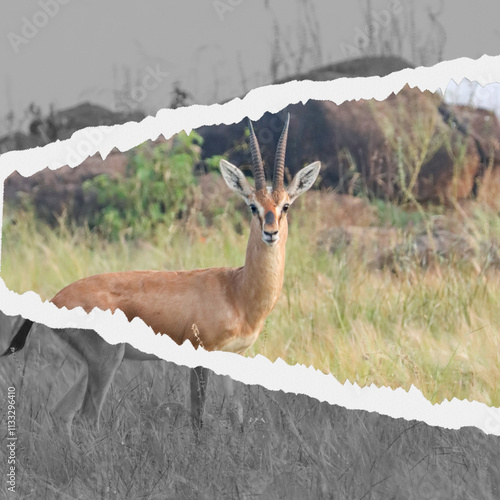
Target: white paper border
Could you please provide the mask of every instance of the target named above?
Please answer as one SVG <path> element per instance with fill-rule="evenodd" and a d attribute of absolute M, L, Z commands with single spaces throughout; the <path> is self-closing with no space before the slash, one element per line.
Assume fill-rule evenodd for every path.
<path fill-rule="evenodd" d="M 143 351 L 154 353 L 165 360 L 192 367 L 202 364 L 219 374 L 226 375 L 247 384 L 258 384 L 269 389 L 302 394 L 350 409 L 373 411 L 395 418 L 414 419 L 433 425 L 453 429 L 469 426 L 475 426 L 487 433 L 500 436 L 500 408 L 488 407 L 484 403 L 454 400 L 432 405 L 414 385 L 409 390 L 358 386 L 349 382 L 342 385 L 331 375 L 326 375 L 312 367 L 300 365 L 290 366 L 280 359 L 273 363 L 264 357 L 246 358 L 232 353 L 195 351 L 190 342 L 178 347 L 168 336 L 158 336 L 138 318 L 129 323 L 123 313 L 95 310 L 87 315 L 81 307 L 71 310 L 57 308 L 49 302 L 43 302 L 34 291 L 19 295 L 9 290 L 0 278 L 0 308 L 6 315 L 19 315 L 50 327 L 73 327 L 94 329 L 109 343 L 127 342 Z M 397 93 L 405 85 L 435 92 L 446 88 L 450 80 L 460 83 L 464 78 L 482 84 L 500 82 L 500 56 L 483 56 L 478 61 L 465 58 L 443 62 L 431 68 L 406 69 L 384 77 L 341 79 L 328 82 L 291 82 L 252 90 L 244 99 L 235 99 L 223 105 L 202 106 L 198 105 L 173 110 L 167 109 L 160 110 L 155 117 L 148 117 L 139 123 L 131 122 L 123 125 L 89 128 L 78 131 L 69 139 L 30 150 L 9 152 L 0 156 L 0 216 L 3 212 L 4 180 L 15 170 L 25 176 L 29 176 L 46 167 L 56 169 L 66 165 L 73 167 L 82 163 L 85 158 L 99 152 L 104 159 L 114 147 L 126 151 L 149 139 L 155 139 L 162 134 L 167 138 L 183 130 L 187 132 L 204 125 L 237 123 L 247 116 L 256 121 L 267 111 L 275 113 L 289 105 L 311 99 L 332 101 L 338 104 L 347 100 L 373 98 L 382 100 L 392 93 Z M 2 219 L 0 217 L 0 252 Z"/>

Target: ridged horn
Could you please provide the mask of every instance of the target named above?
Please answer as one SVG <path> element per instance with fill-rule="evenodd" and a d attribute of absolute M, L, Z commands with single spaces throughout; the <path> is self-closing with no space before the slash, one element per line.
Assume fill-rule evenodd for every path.
<path fill-rule="evenodd" d="M 276 152 L 274 169 L 273 178 L 273 191 L 283 189 L 284 185 L 285 161 L 285 155 L 287 142 L 288 130 L 290 119 L 290 115 L 288 112 L 286 121 L 277 146 Z"/>
<path fill-rule="evenodd" d="M 248 118 L 248 124 L 250 132 L 250 144 L 252 160 L 253 169 L 253 174 L 255 182 L 255 186 L 256 192 L 266 188 L 266 182 L 264 168 L 260 150 L 257 139 L 253 127 L 252 122 Z"/>

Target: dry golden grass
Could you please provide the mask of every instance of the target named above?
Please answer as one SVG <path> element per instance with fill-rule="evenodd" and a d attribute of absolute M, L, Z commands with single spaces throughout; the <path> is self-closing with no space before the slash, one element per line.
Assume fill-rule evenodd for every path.
<path fill-rule="evenodd" d="M 0 387 L 15 386 L 17 394 L 17 493 L 26 499 L 58 498 L 151 499 L 176 498 L 246 498 L 254 495 L 266 498 L 498 498 L 500 481 L 495 465 L 500 459 L 499 439 L 475 429 L 452 431 L 320 403 L 305 396 L 289 395 L 236 384 L 244 404 L 245 430 L 238 435 L 230 427 L 219 376 L 209 382 L 205 425 L 198 442 L 194 437 L 187 413 L 188 369 L 160 362 L 122 364 L 103 409 L 100 431 L 74 425 L 75 443 L 71 445 L 52 428 L 47 412 L 76 378 L 78 366 L 56 342 L 53 333 L 41 330 L 31 335 L 28 347 L 18 356 L 1 362 Z M 325 220 L 311 214 L 309 201 L 293 206 L 284 290 L 259 340 L 249 353 L 313 366 L 334 374 L 337 379 L 407 388 L 413 383 L 433 402 L 452 397 L 475 399 L 492 405 L 499 405 L 499 315 L 500 277 L 493 269 L 478 272 L 466 263 L 443 263 L 430 271 L 412 265 L 396 274 L 388 270 L 371 271 L 362 256 L 348 248 L 333 255 L 316 246 L 316 237 Z M 182 269 L 243 264 L 248 228 L 238 235 L 227 212 L 218 218 L 210 228 L 180 225 L 158 231 L 154 242 L 106 242 L 84 229 L 51 229 L 25 215 L 16 215 L 17 224 L 4 226 L 1 276 L 14 291 L 34 290 L 47 299 L 68 283 L 94 273 L 132 269 Z M 494 218 L 483 214 L 470 219 L 477 240 L 489 240 L 500 234 Z M 0 337 L 4 346 L 14 331 L 11 322 L 0 321 Z M 5 448 L 0 448 L 0 464 L 6 464 Z M 5 410 L 2 406 L 0 417 L 5 421 Z"/>
<path fill-rule="evenodd" d="M 302 363 L 331 373 L 340 381 L 408 388 L 414 383 L 432 403 L 454 398 L 475 400 L 496 406 L 500 406 L 500 307 L 500 275 L 482 261 L 476 266 L 461 261 L 445 262 L 423 270 L 413 262 L 396 274 L 389 269 L 372 270 L 360 254 L 349 248 L 332 255 L 316 245 L 319 230 L 325 227 L 325 218 L 314 198 L 305 199 L 292 208 L 284 287 L 278 304 L 268 319 L 263 333 L 248 355 L 262 354 L 273 360 L 280 357 L 290 364 Z M 208 229 L 191 222 L 161 229 L 153 241 L 122 241 L 109 243 L 82 228 L 70 230 L 65 224 L 54 231 L 25 214 L 17 216 L 17 223 L 4 227 L 1 276 L 9 287 L 17 292 L 35 289 L 45 300 L 74 280 L 97 273 L 131 269 L 188 269 L 217 266 L 238 266 L 243 264 L 249 227 L 243 226 L 243 235 L 234 231 L 230 213 L 222 213 Z M 483 211 L 471 212 L 470 219 L 460 222 L 477 241 L 492 241 L 500 235 L 500 228 L 495 216 Z M 360 215 L 366 221 L 366 209 Z"/>

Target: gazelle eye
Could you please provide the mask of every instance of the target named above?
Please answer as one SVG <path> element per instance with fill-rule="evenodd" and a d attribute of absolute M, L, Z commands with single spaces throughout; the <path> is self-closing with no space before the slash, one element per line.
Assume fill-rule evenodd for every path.
<path fill-rule="evenodd" d="M 252 214 L 257 214 L 257 207 L 253 204 L 251 204 L 249 205 L 252 212 Z"/>
<path fill-rule="evenodd" d="M 290 206 L 287 202 L 286 204 L 283 205 L 282 209 L 282 213 L 286 213 L 288 210 Z"/>

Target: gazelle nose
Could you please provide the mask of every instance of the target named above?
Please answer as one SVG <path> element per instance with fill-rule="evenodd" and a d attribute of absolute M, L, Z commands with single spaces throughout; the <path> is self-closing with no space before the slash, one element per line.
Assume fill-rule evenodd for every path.
<path fill-rule="evenodd" d="M 265 230 L 263 231 L 265 236 L 271 239 L 274 239 L 278 234 L 278 230 L 268 231 Z"/>
<path fill-rule="evenodd" d="M 279 239 L 278 226 L 275 215 L 272 211 L 268 211 L 265 215 L 265 219 L 263 227 L 262 240 L 267 244 L 272 244 L 276 243 Z"/>
<path fill-rule="evenodd" d="M 263 230 L 262 238 L 265 243 L 268 244 L 272 244 L 276 243 L 279 239 L 279 237 L 278 230 L 270 230 L 272 231 Z"/>

